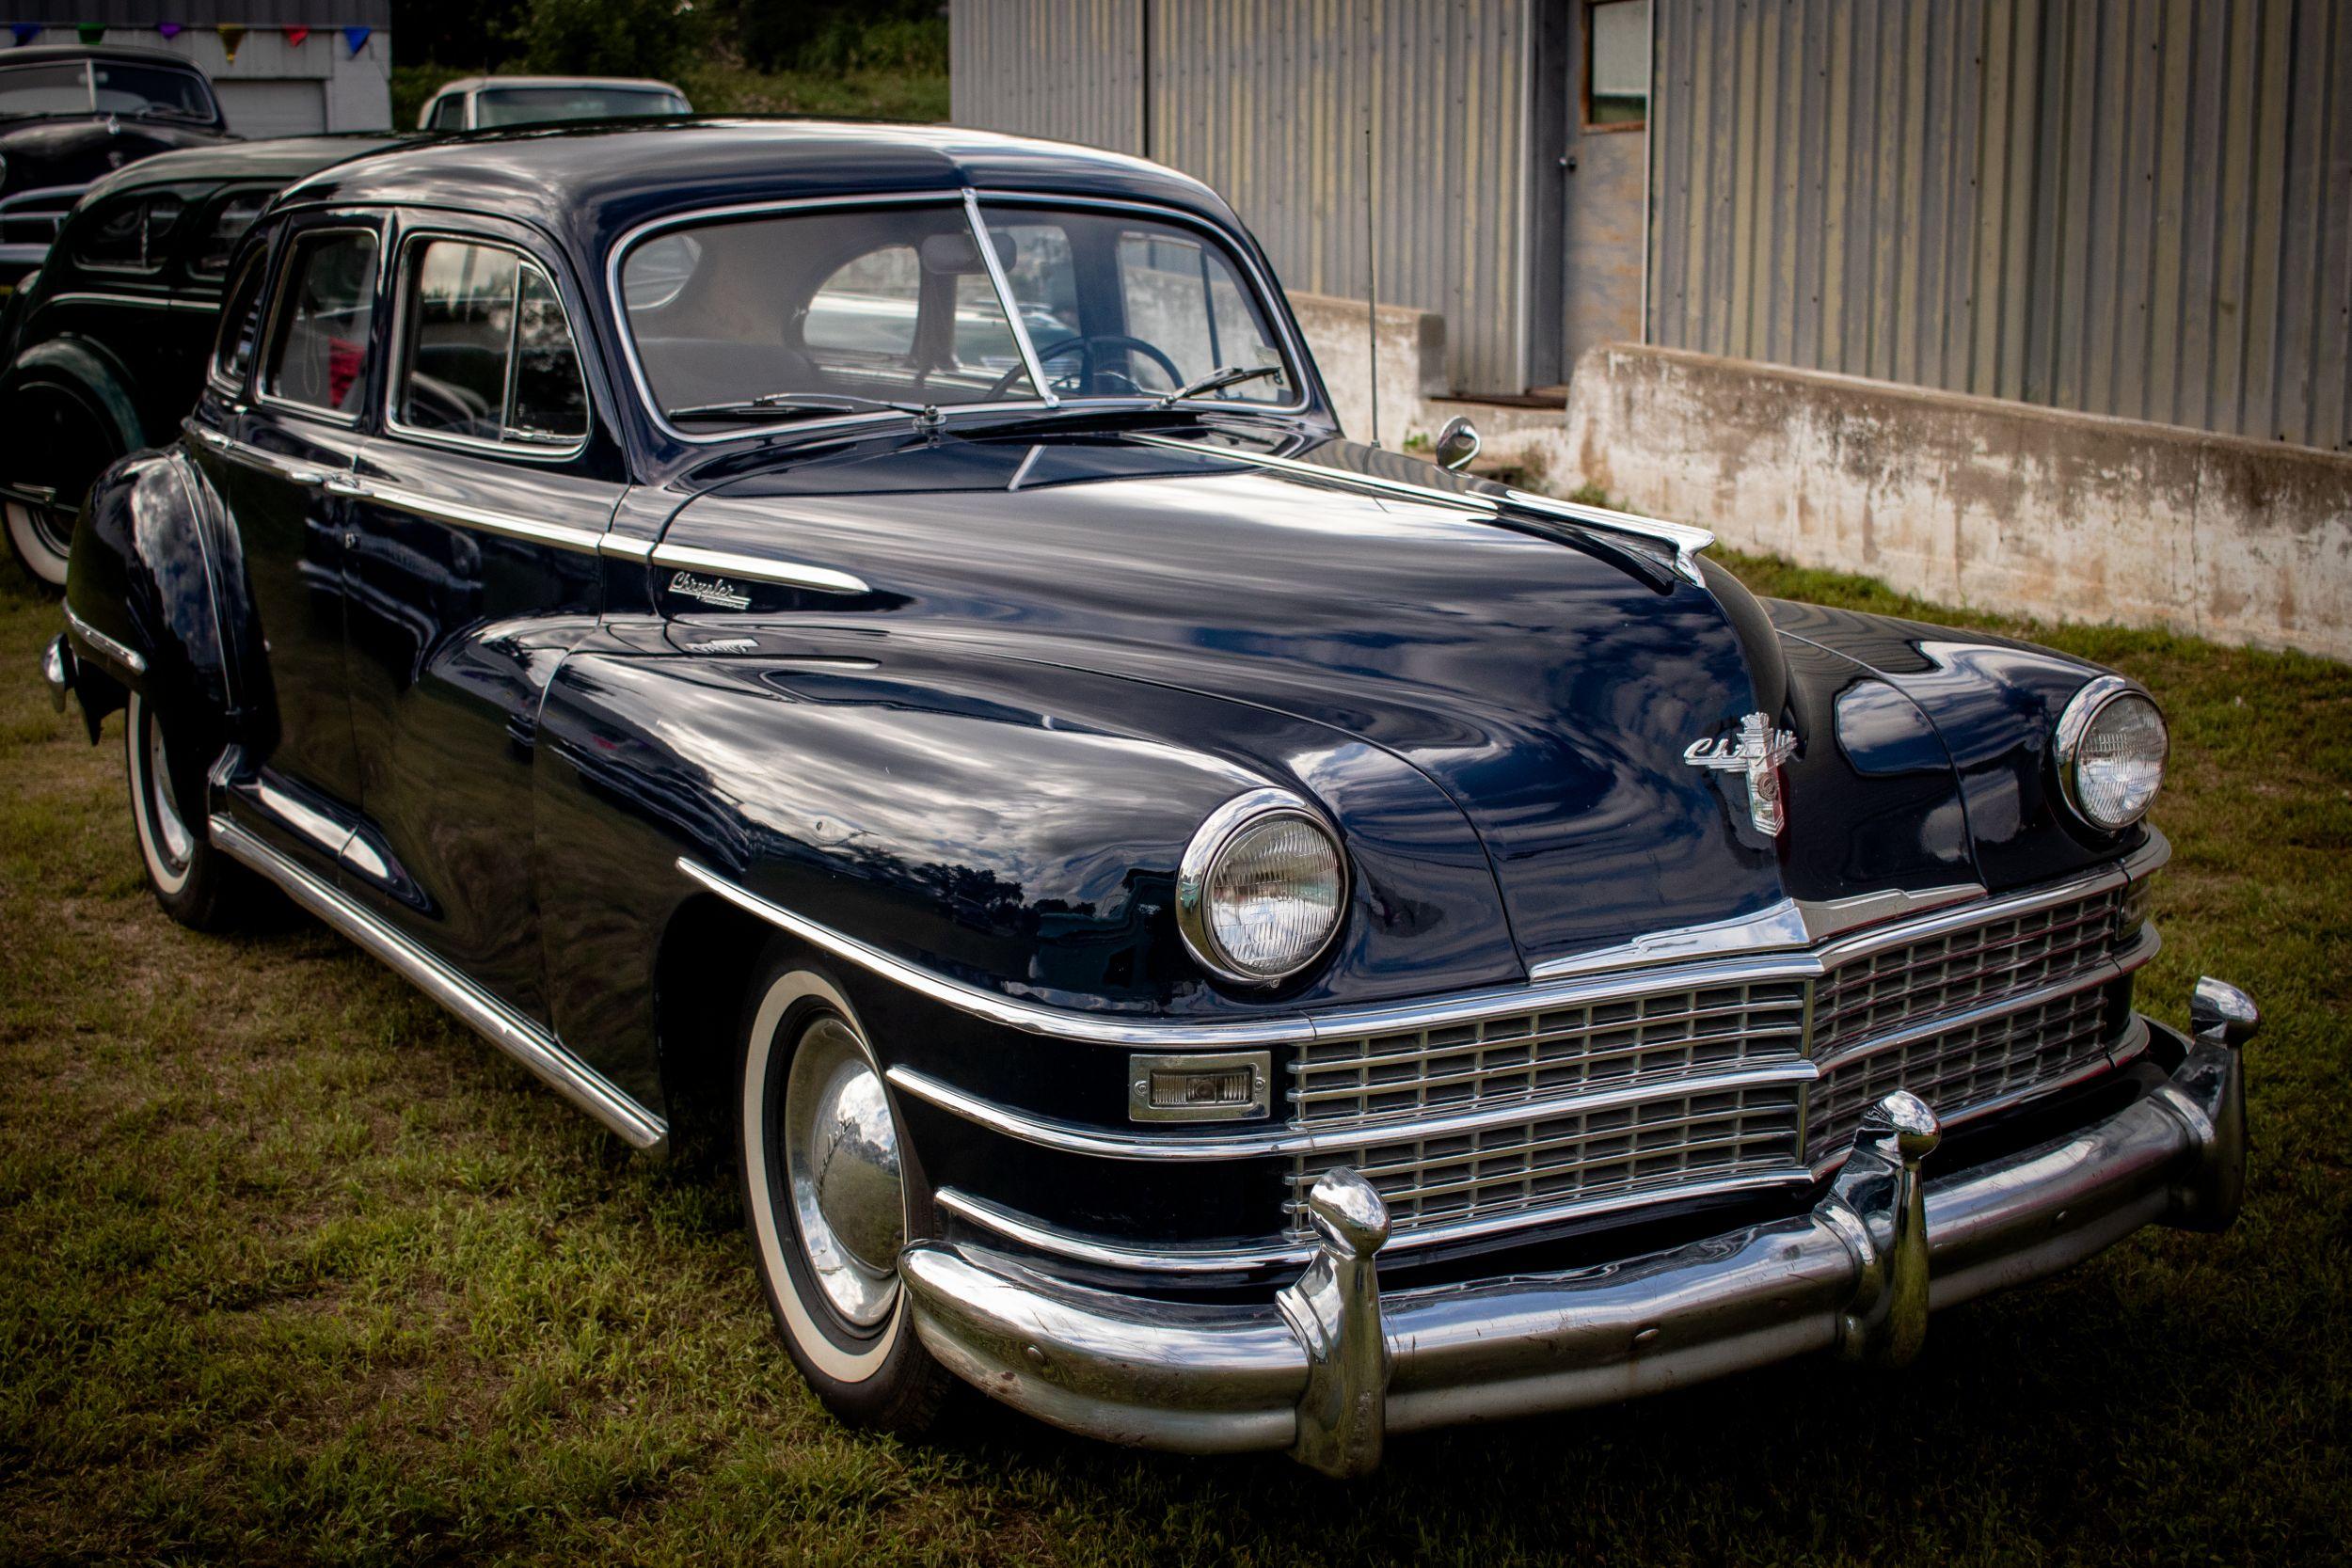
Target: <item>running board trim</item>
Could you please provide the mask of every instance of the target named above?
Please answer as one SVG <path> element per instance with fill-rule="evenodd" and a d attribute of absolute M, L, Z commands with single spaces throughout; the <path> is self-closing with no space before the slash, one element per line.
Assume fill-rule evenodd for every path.
<path fill-rule="evenodd" d="M 576 1056 L 550 1034 L 434 957 L 305 867 L 278 851 L 225 816 L 215 814 L 208 820 L 213 845 L 278 886 L 288 896 L 406 980 L 634 1148 L 656 1155 L 667 1151 L 667 1123 Z"/>

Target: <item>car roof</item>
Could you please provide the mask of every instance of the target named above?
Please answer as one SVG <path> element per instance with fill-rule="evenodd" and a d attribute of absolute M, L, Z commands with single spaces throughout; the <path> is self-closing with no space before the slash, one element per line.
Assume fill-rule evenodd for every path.
<path fill-rule="evenodd" d="M 562 87 L 596 87 L 628 90 L 670 92 L 684 98 L 683 90 L 670 83 L 655 79 L 601 76 L 529 75 L 494 75 L 460 78 L 445 84 L 435 92 L 435 98 L 492 87 L 551 88 Z"/>
<path fill-rule="evenodd" d="M 136 187 L 185 181 L 272 181 L 286 184 L 328 166 L 414 137 L 382 133 L 344 133 L 199 147 L 157 154 L 136 161 L 102 178 L 90 187 L 93 198 Z"/>
<path fill-rule="evenodd" d="M 785 119 L 682 118 L 564 123 L 422 139 L 326 168 L 287 190 L 279 205 L 422 205 L 481 212 L 532 222 L 595 265 L 618 236 L 642 223 L 684 213 L 827 196 L 905 196 L 997 190 L 1147 200 L 1195 214 L 1223 227 L 1240 227 L 1228 207 L 1207 186 L 1172 169 L 1134 157 L 1071 145 L 945 126 Z"/>
<path fill-rule="evenodd" d="M 144 64 L 166 65 L 202 74 L 193 63 L 169 52 L 135 46 L 58 44 L 22 46 L 0 53 L 0 67 L 100 58 L 118 58 Z"/>

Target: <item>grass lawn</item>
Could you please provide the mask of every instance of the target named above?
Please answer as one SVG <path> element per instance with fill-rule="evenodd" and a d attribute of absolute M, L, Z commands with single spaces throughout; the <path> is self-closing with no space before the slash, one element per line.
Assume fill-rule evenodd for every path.
<path fill-rule="evenodd" d="M 1198 1460 L 1119 1451 L 991 1409 L 927 1447 L 850 1435 L 821 1414 L 776 1345 L 743 1256 L 731 1176 L 640 1162 L 369 959 L 297 918 L 233 942 L 199 938 L 167 923 L 144 892 L 120 779 L 119 718 L 93 752 L 75 716 L 53 716 L 33 665 L 59 613 L 0 563 L 0 1560 L 480 1561 L 1236 1561 L 1282 1565 L 1422 1560 L 1498 1565 L 1574 1556 L 1609 1562 L 2341 1561 L 2352 1555 L 2352 667 L 2106 628 L 2026 629 L 2142 677 L 2169 705 L 2176 760 L 2157 817 L 2178 848 L 2156 899 L 2167 948 L 2143 981 L 2143 1005 L 2178 1022 L 2201 970 L 2246 985 L 2269 1018 L 2249 1056 L 2255 1154 L 2247 1215 L 2226 1238 L 2149 1233 L 2049 1285 L 1938 1316 L 1920 1365 L 1888 1377 L 1810 1361 L 1615 1409 L 1396 1441 L 1380 1477 L 1343 1487 L 1275 1457 Z M 2018 630 L 2013 623 L 1909 605 L 1865 581 L 1732 558 L 1762 590 Z"/>
<path fill-rule="evenodd" d="M 948 117 L 949 88 L 947 76 L 901 71 L 787 71 L 765 72 L 719 57 L 680 74 L 676 82 L 698 112 L 716 115 L 787 114 L 831 118 L 944 122 Z M 453 78 L 481 73 L 477 71 L 427 63 L 395 67 L 391 82 L 392 123 L 397 128 L 414 127 L 423 105 L 439 87 Z"/>

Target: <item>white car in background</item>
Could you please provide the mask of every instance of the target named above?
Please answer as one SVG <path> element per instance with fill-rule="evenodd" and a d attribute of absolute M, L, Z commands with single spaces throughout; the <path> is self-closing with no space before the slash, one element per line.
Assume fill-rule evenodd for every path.
<path fill-rule="evenodd" d="M 422 130 L 467 131 L 564 120 L 652 117 L 691 114 L 692 105 L 675 85 L 649 79 L 510 75 L 460 78 L 446 85 L 422 107 L 417 125 Z"/>

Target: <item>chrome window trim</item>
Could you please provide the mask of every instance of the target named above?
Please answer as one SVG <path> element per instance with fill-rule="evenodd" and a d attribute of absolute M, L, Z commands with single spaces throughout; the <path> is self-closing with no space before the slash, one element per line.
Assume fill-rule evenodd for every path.
<path fill-rule="evenodd" d="M 967 186 L 961 196 L 968 224 L 984 268 L 998 299 L 1037 398 L 1050 410 L 1059 406 L 1060 400 L 1051 388 L 1021 314 L 1009 277 L 998 257 L 975 192 Z"/>
<path fill-rule="evenodd" d="M 221 364 L 226 334 L 230 328 L 228 308 L 246 280 L 247 271 L 259 274 L 258 291 L 252 304 L 256 312 L 265 313 L 270 301 L 273 247 L 265 239 L 246 261 L 246 269 L 225 277 L 217 303 L 212 307 L 218 316 L 213 341 L 206 353 L 206 380 L 209 387 L 232 399 L 238 397 L 255 374 L 256 363 L 248 363 L 242 376 L 230 375 Z M 258 362 L 261 355 L 260 336 L 257 332 L 253 359 Z"/>
<path fill-rule="evenodd" d="M 653 567 L 675 571 L 709 571 L 781 585 L 850 595 L 862 595 L 871 592 L 870 586 L 857 576 L 830 568 L 681 545 L 648 543 L 642 553 Z M 615 553 L 640 554 L 635 548 L 616 546 Z"/>
<path fill-rule="evenodd" d="M 1454 1113 L 1406 1113 L 1391 1120 L 1363 1119 L 1333 1125 L 1223 1135 L 1137 1135 L 1033 1115 L 989 1101 L 916 1069 L 894 1065 L 884 1075 L 892 1085 L 965 1119 L 1020 1141 L 1067 1153 L 1119 1160 L 1196 1162 L 1302 1155 L 1399 1140 L 1440 1138 L 1564 1116 L 1576 1116 L 1739 1089 L 1804 1086 L 1821 1076 L 1818 1066 L 1792 1052 L 1785 1058 L 1717 1071 L 1614 1086 L 1574 1095 L 1495 1102 Z"/>
<path fill-rule="evenodd" d="M 978 219 L 978 207 L 988 202 L 1133 211 L 1217 236 L 1248 270 L 1287 354 L 1286 368 L 1298 390 L 1297 401 L 1285 405 L 1232 400 L 1186 399 L 1177 406 L 1258 414 L 1295 415 L 1311 411 L 1304 368 L 1313 364 L 1289 314 L 1286 299 L 1246 247 L 1201 218 L 1157 204 L 1046 193 L 963 187 L 954 191 L 850 194 L 729 204 L 647 219 L 622 232 L 606 252 L 605 284 L 630 381 L 650 420 L 668 439 L 697 446 L 906 422 L 909 416 L 894 410 L 792 421 L 788 426 L 756 425 L 702 435 L 682 431 L 667 420 L 644 372 L 621 283 L 620 269 L 628 252 L 639 243 L 667 230 L 737 218 L 784 214 L 816 209 L 964 204 L 967 225 Z M 951 420 L 969 414 L 1067 408 L 1152 408 L 1159 403 L 1154 397 L 1089 397 L 1051 400 L 1041 380 L 1038 398 L 942 405 L 941 413 Z M 1008 288 L 998 293 L 1018 345 L 1028 341 Z M 983 224 L 975 235 L 993 282 L 999 273 Z"/>
<path fill-rule="evenodd" d="M 381 409 L 386 433 L 414 443 L 534 463 L 558 464 L 575 460 L 586 451 L 595 435 L 595 399 L 588 385 L 584 355 L 561 289 L 548 268 L 519 245 L 462 230 L 421 227 L 402 231 L 393 274 L 391 340 L 396 363 L 384 389 Z M 410 372 L 414 347 L 406 341 L 410 321 L 410 261 L 416 248 L 438 241 L 508 252 L 518 260 L 517 291 L 520 286 L 520 267 L 535 271 L 547 281 L 556 300 L 566 336 L 570 339 L 588 422 L 586 429 L 566 446 L 541 445 L 427 431 L 408 424 L 398 417 L 399 394 Z M 509 332 L 507 376 L 510 402 L 516 363 L 515 349 L 521 313 L 517 298 Z"/>
<path fill-rule="evenodd" d="M 69 632 L 89 648 L 135 674 L 143 674 L 148 667 L 144 657 L 127 645 L 91 626 L 68 606 L 63 612 Z"/>
<path fill-rule="evenodd" d="M 503 1003 L 310 871 L 224 816 L 216 814 L 209 818 L 211 839 L 222 850 L 283 889 L 287 895 L 421 990 L 636 1148 L 658 1152 L 667 1147 L 667 1123 L 570 1051 L 553 1035 Z"/>
<path fill-rule="evenodd" d="M 270 387 L 270 359 L 283 332 L 289 328 L 292 305 L 286 294 L 287 282 L 304 246 L 315 240 L 349 233 L 365 234 L 375 245 L 375 267 L 371 302 L 370 336 L 377 330 L 375 308 L 382 299 L 389 248 L 380 221 L 362 223 L 324 223 L 287 234 L 282 261 L 274 268 L 265 303 L 274 308 L 257 350 L 249 379 L 255 404 L 344 428 L 360 429 L 367 416 L 364 390 L 358 410 L 347 413 L 278 396 Z M 373 373 L 372 345 L 367 372 Z"/>

